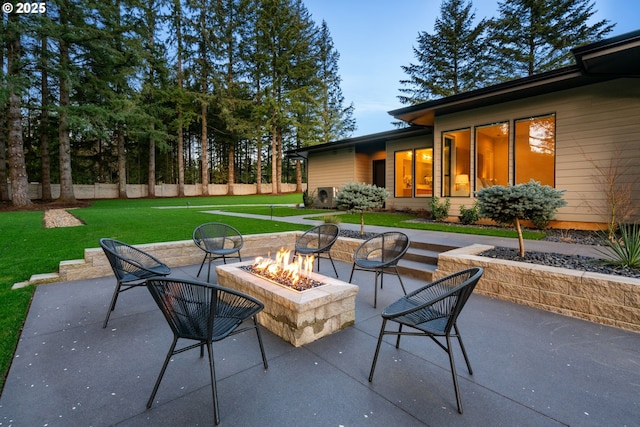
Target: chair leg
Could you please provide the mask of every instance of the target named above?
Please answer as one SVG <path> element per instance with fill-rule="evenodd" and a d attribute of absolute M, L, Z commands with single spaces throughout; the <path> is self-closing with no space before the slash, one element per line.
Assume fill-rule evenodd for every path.
<path fill-rule="evenodd" d="M 399 280 L 403 291 L 406 296 L 407 293 L 402 280 L 400 274 L 397 269 L 397 266 L 394 266 L 395 271 L 397 276 Z"/>
<path fill-rule="evenodd" d="M 120 293 L 121 285 L 120 281 L 118 281 L 109 307 L 103 324 L 103 328 L 106 328 L 111 313 L 115 308 L 119 293 Z"/>
<path fill-rule="evenodd" d="M 374 356 L 372 363 L 368 380 L 370 382 L 372 382 L 373 377 L 378 357 L 381 344 L 385 330 L 385 326 L 387 321 L 388 320 L 383 318 L 383 322 L 382 323 L 380 332 Z"/>
<path fill-rule="evenodd" d="M 455 392 L 458 411 L 461 415 L 463 413 L 460 395 L 459 392 L 457 377 L 451 343 L 449 335 L 447 335 L 446 338 L 447 347 L 447 351 L 449 358 L 454 387 Z"/>
<path fill-rule="evenodd" d="M 211 380 L 212 393 L 213 405 L 214 419 L 215 425 L 218 425 L 220 422 L 218 402 L 217 396 L 217 392 L 215 372 L 214 360 L 211 341 L 208 341 L 206 344 L 209 360 L 209 364 Z"/>
<path fill-rule="evenodd" d="M 396 341 L 396 349 L 400 348 L 399 347 L 402 330 L 403 325 L 400 322 L 399 324 L 398 333 Z"/>
<path fill-rule="evenodd" d="M 207 259 L 209 255 L 207 252 L 204 257 L 198 272 L 197 275 L 198 278 L 200 274 L 204 264 Z"/>
<path fill-rule="evenodd" d="M 375 273 L 374 293 L 374 303 L 373 308 L 376 308 L 377 306 L 377 290 L 378 276 L 381 276 L 381 289 L 382 287 L 383 275 L 376 270 Z"/>
<path fill-rule="evenodd" d="M 328 255 L 328 256 L 330 260 L 337 278 L 339 278 L 336 267 L 332 258 L 329 252 Z"/>
<path fill-rule="evenodd" d="M 473 372 L 464 346 L 462 340 L 461 336 L 458 329 L 457 324 L 454 324 L 454 327 L 458 341 L 460 346 L 470 375 L 473 375 Z"/>
<path fill-rule="evenodd" d="M 352 281 L 353 276 L 355 268 L 355 263 L 353 263 L 351 272 L 349 280 L 349 283 L 353 282 Z"/>
<path fill-rule="evenodd" d="M 263 362 L 264 370 L 268 369 L 268 364 L 265 353 L 262 339 L 256 316 L 253 317 L 254 327 L 255 327 L 259 343 L 259 345 Z"/>
<path fill-rule="evenodd" d="M 174 338 L 168 353 L 166 357 L 159 375 L 154 386 L 152 393 L 147 403 L 147 409 L 151 408 L 154 399 L 160 384 L 169 362 L 174 353 L 175 348 L 177 343 L 177 336 L 174 336 Z"/>

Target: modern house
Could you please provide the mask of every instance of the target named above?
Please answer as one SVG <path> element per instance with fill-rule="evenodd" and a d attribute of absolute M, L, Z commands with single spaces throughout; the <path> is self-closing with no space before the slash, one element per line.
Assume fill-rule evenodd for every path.
<path fill-rule="evenodd" d="M 609 210 L 607 180 L 615 175 L 616 182 L 631 191 L 632 203 L 640 209 L 640 30 L 572 49 L 576 65 L 390 111 L 391 116 L 406 123 L 406 127 L 295 150 L 287 154 L 307 159 L 307 177 L 309 192 L 315 192 L 321 205 L 330 207 L 336 190 L 348 182 L 362 182 L 386 187 L 391 194 L 386 208 L 399 209 L 428 209 L 431 197 L 449 198 L 451 202 L 450 216 L 457 216 L 461 205 L 469 207 L 474 203 L 474 192 L 486 186 L 525 183 L 532 179 L 565 192 L 568 205 L 558 211 L 556 226 L 566 228 L 589 228 L 606 222 Z"/>

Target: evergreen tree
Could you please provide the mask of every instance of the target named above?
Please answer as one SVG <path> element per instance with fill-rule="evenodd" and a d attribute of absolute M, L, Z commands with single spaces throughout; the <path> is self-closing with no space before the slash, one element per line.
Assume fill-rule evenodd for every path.
<path fill-rule="evenodd" d="M 6 35 L 8 35 L 5 18 L 6 14 L 0 15 L 0 117 L 8 117 L 8 93 L 4 88 L 8 88 L 5 78 L 5 67 Z M 0 183 L 6 183 L 8 178 L 7 171 L 7 120 L 0 120 Z M 9 193 L 6 185 L 0 185 L 0 201 L 9 201 Z"/>
<path fill-rule="evenodd" d="M 613 26 L 605 19 L 590 25 L 587 21 L 595 14 L 594 3 L 590 0 L 504 0 L 499 2 L 499 17 L 492 23 L 490 38 L 495 62 L 502 66 L 498 69 L 501 79 L 510 79 L 532 75 L 570 65 L 573 59 L 571 48 L 601 39 L 612 30 Z"/>
<path fill-rule="evenodd" d="M 320 34 L 317 43 L 319 51 L 319 74 L 320 86 L 319 101 L 321 106 L 320 115 L 320 137 L 318 142 L 325 143 L 348 137 L 356 130 L 356 124 L 353 115 L 355 107 L 352 103 L 346 107 L 340 84 L 342 79 L 339 74 L 338 62 L 340 55 L 334 46 L 327 23 L 323 21 L 320 28 Z"/>
<path fill-rule="evenodd" d="M 404 104 L 414 104 L 437 98 L 446 97 L 485 86 L 490 78 L 487 74 L 489 61 L 485 46 L 485 35 L 489 22 L 484 19 L 474 26 L 475 14 L 472 10 L 472 2 L 463 0 L 444 0 L 441 6 L 440 16 L 436 19 L 433 35 L 422 31 L 418 37 L 418 47 L 414 49 L 414 54 L 418 62 L 401 68 L 410 77 L 399 82 L 406 87 L 400 88 L 399 100 Z"/>
<path fill-rule="evenodd" d="M 25 83 L 21 75 L 23 62 L 21 44 L 22 36 L 25 30 L 25 26 L 19 14 L 9 14 L 5 36 L 7 51 L 7 92 L 8 103 L 7 114 L 7 129 L 8 133 L 7 146 L 9 169 L 9 175 L 12 186 L 12 205 L 19 208 L 31 206 L 32 202 L 29 197 L 28 188 L 28 180 L 26 169 L 24 150 L 21 105 Z"/>

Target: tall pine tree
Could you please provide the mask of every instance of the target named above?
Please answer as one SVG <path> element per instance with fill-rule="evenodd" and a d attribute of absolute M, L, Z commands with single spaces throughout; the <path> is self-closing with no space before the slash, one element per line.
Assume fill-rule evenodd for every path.
<path fill-rule="evenodd" d="M 444 0 L 441 6 L 440 15 L 436 20 L 433 35 L 422 31 L 418 37 L 418 47 L 414 48 L 414 54 L 418 62 L 402 68 L 409 78 L 400 82 L 404 87 L 400 89 L 399 100 L 404 104 L 415 104 L 429 100 L 453 95 L 485 86 L 490 78 L 487 74 L 489 60 L 486 52 L 485 37 L 488 21 L 484 19 L 474 25 L 475 14 L 472 10 L 472 2 L 463 0 Z"/>
<path fill-rule="evenodd" d="M 601 39 L 612 30 L 613 26 L 605 19 L 592 24 L 587 23 L 595 13 L 594 4 L 591 0 L 504 0 L 499 2 L 499 16 L 492 24 L 490 37 L 494 60 L 502 65 L 498 70 L 500 74 L 499 79 L 510 79 L 527 76 L 556 69 L 571 64 L 573 59 L 570 50 L 574 47 Z"/>

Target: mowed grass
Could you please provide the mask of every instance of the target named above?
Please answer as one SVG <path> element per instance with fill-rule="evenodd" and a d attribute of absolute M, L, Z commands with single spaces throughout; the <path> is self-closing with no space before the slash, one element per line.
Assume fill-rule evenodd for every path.
<path fill-rule="evenodd" d="M 3 385 L 34 290 L 33 286 L 11 291 L 13 284 L 27 280 L 33 274 L 56 272 L 60 261 L 83 258 L 85 248 L 99 247 L 98 240 L 103 237 L 113 238 L 133 244 L 182 240 L 191 239 L 194 228 L 205 222 L 220 221 L 236 227 L 243 235 L 308 229 L 308 226 L 284 223 L 273 220 L 260 220 L 203 213 L 204 208 L 238 204 L 259 204 L 272 205 L 301 203 L 302 197 L 299 193 L 274 196 L 220 196 L 201 198 L 102 200 L 92 202 L 90 207 L 74 209 L 70 211 L 86 224 L 80 227 L 44 229 L 42 211 L 0 212 L 0 312 L 0 390 Z"/>
<path fill-rule="evenodd" d="M 465 226 L 449 223 L 444 223 L 424 222 L 416 221 L 420 216 L 413 214 L 381 212 L 365 212 L 364 216 L 365 226 L 370 225 L 382 226 L 396 228 L 426 230 L 466 234 L 483 235 L 498 237 L 517 238 L 517 233 L 515 229 L 496 227 L 481 227 Z M 341 222 L 352 224 L 360 224 L 360 213 L 352 213 L 350 214 L 341 214 L 337 216 Z M 524 239 L 533 240 L 539 240 L 545 237 L 546 233 L 542 231 L 523 231 L 523 235 Z M 309 218 L 322 220 L 324 216 L 310 216 Z"/>

